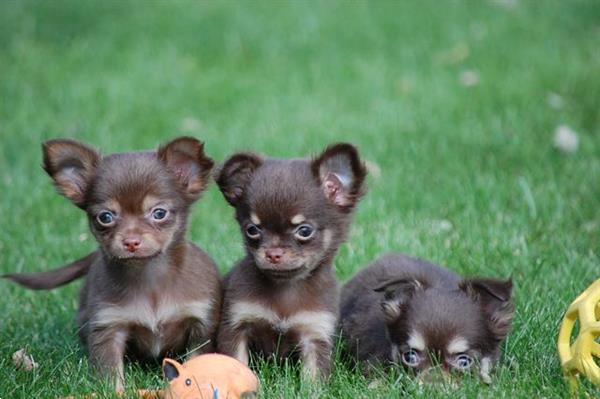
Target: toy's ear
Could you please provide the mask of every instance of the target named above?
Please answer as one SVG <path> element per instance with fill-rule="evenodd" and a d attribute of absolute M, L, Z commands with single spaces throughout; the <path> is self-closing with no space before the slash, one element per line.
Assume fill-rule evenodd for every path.
<path fill-rule="evenodd" d="M 43 168 L 53 180 L 59 192 L 80 208 L 84 207 L 85 197 L 91 181 L 102 156 L 97 151 L 90 147 L 76 141 L 68 139 L 55 139 L 44 142 L 42 147 L 43 153 Z"/>
<path fill-rule="evenodd" d="M 165 379 L 169 382 L 180 376 L 180 370 L 181 364 L 171 359 L 165 358 L 163 361 L 162 368 Z"/>
<path fill-rule="evenodd" d="M 357 149 L 353 145 L 346 143 L 339 143 L 328 147 L 316 158 L 312 161 L 311 168 L 313 174 L 322 188 L 327 199 L 342 210 L 350 211 L 363 194 L 363 184 L 367 171 L 359 156 Z"/>
<path fill-rule="evenodd" d="M 176 177 L 187 197 L 193 201 L 199 198 L 206 187 L 210 178 L 210 173 L 213 167 L 213 160 L 204 154 L 204 142 L 191 137 L 179 137 L 159 147 L 157 151 L 158 157 Z"/>
<path fill-rule="evenodd" d="M 390 280 L 383 283 L 376 287 L 373 291 L 380 292 L 384 292 L 384 297 L 380 303 L 381 309 L 388 324 L 395 322 L 401 315 L 403 305 L 409 302 L 416 291 L 424 289 L 423 283 L 415 279 L 399 279 L 397 280 Z"/>
<path fill-rule="evenodd" d="M 485 279 L 474 278 L 461 281 L 460 288 L 468 294 L 474 301 L 479 303 L 486 318 L 489 326 L 496 339 L 500 341 L 506 337 L 510 329 L 514 313 L 514 307 L 511 302 L 512 286 L 512 279 L 505 280 Z"/>
<path fill-rule="evenodd" d="M 231 156 L 216 173 L 215 180 L 226 200 L 234 207 L 238 206 L 243 199 L 246 193 L 247 186 L 250 181 L 255 170 L 262 165 L 263 159 L 256 154 L 248 153 L 238 153 Z"/>

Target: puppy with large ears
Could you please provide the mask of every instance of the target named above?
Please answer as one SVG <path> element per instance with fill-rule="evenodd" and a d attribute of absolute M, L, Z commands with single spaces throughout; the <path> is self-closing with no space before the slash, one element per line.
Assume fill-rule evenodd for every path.
<path fill-rule="evenodd" d="M 192 351 L 212 350 L 220 305 L 220 280 L 214 262 L 201 250 L 184 239 L 190 206 L 198 199 L 208 183 L 213 163 L 204 153 L 202 142 L 190 137 L 181 137 L 159 147 L 156 151 L 124 153 L 102 156 L 95 149 L 75 141 L 62 139 L 49 141 L 43 144 L 44 168 L 53 180 L 59 192 L 86 212 L 91 230 L 99 244 L 99 249 L 85 258 L 58 270 L 34 275 L 10 275 L 6 277 L 31 288 L 52 288 L 87 274 L 87 279 L 81 291 L 78 318 L 80 337 L 88 349 L 91 363 L 101 374 L 115 378 L 115 387 L 120 390 L 124 383 L 123 360 L 125 355 L 140 359 L 159 359 L 167 355 L 172 356 Z"/>
<path fill-rule="evenodd" d="M 245 240 L 246 256 L 232 270 L 225 279 L 224 302 L 218 336 L 218 350 L 248 364 L 250 354 L 283 357 L 291 356 L 302 361 L 305 374 L 312 377 L 330 372 L 331 352 L 338 314 L 338 287 L 331 265 L 338 247 L 346 237 L 351 219 L 351 212 L 363 193 L 366 171 L 355 147 L 349 144 L 338 144 L 329 147 L 319 156 L 310 160 L 300 159 L 290 160 L 270 159 L 247 153 L 238 153 L 228 159 L 217 174 L 216 180 L 225 198 L 235 209 L 235 214 Z"/>
<path fill-rule="evenodd" d="M 361 271 L 346 284 L 342 290 L 341 317 L 342 335 L 347 351 L 355 360 L 371 364 L 382 363 L 398 364 L 419 374 L 421 379 L 430 380 L 437 375 L 431 371 L 437 368 L 442 370 L 442 375 L 452 372 L 464 373 L 477 369 L 484 383 L 491 383 L 490 371 L 500 358 L 500 347 L 509 332 L 514 310 L 511 300 L 512 280 L 503 280 L 462 278 L 451 272 L 429 263 L 398 254 L 389 254 L 379 259 Z"/>

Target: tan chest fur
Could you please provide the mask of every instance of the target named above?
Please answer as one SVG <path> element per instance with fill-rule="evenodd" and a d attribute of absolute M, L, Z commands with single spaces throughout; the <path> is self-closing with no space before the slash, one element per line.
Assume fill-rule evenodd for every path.
<path fill-rule="evenodd" d="M 91 323 L 94 328 L 103 327 L 122 327 L 126 329 L 141 328 L 148 330 L 149 334 L 144 335 L 150 337 L 149 349 L 155 357 L 160 353 L 164 345 L 164 331 L 168 325 L 186 319 L 195 319 L 199 321 L 207 328 L 211 325 L 212 303 L 208 300 L 201 300 L 182 302 L 177 301 L 171 298 L 163 298 L 154 305 L 148 298 L 139 298 L 120 305 L 107 304 L 95 313 Z"/>
<path fill-rule="evenodd" d="M 333 313 L 327 311 L 313 310 L 300 310 L 288 313 L 284 313 L 259 302 L 249 301 L 242 301 L 234 303 L 231 307 L 229 319 L 231 326 L 235 328 L 247 323 L 267 323 L 275 330 L 283 334 L 294 330 L 306 339 L 325 341 L 329 341 L 335 329 L 336 317 Z"/>

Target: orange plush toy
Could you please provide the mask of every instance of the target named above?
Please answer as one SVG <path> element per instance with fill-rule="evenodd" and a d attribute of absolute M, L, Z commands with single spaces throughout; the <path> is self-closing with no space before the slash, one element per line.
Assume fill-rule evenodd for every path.
<path fill-rule="evenodd" d="M 254 373 L 246 366 L 235 359 L 228 356 L 217 354 L 204 354 L 191 359 L 181 364 L 171 359 L 164 359 L 162 367 L 164 376 L 169 383 L 169 387 L 163 391 L 139 391 L 139 397 L 146 399 L 247 399 L 256 398 L 259 386 L 258 380 Z"/>

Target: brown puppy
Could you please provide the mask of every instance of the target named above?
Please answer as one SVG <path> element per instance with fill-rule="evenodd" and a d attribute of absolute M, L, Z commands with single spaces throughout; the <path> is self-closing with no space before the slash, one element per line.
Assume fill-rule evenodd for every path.
<path fill-rule="evenodd" d="M 367 362 L 371 364 L 393 362 L 421 374 L 421 378 L 427 379 L 433 376 L 429 371 L 437 364 L 444 372 L 453 371 L 466 372 L 477 366 L 484 382 L 491 383 L 490 374 L 492 366 L 499 360 L 501 343 L 509 332 L 514 310 L 511 301 L 512 280 L 464 279 L 449 271 L 429 263 L 398 254 L 390 254 L 380 258 L 362 270 L 343 287 L 341 303 L 341 322 L 342 334 L 346 348 L 355 360 Z"/>
<path fill-rule="evenodd" d="M 78 319 L 81 338 L 88 348 L 91 363 L 103 375 L 116 377 L 115 387 L 119 390 L 124 386 L 123 357 L 127 355 L 140 359 L 159 359 L 167 355 L 211 349 L 218 320 L 221 293 L 219 277 L 214 263 L 203 251 L 185 240 L 186 224 L 190 205 L 198 199 L 208 182 L 213 163 L 203 152 L 203 142 L 183 136 L 159 148 L 156 152 L 137 152 L 102 156 L 92 148 L 71 140 L 51 140 L 43 144 L 44 168 L 54 181 L 58 191 L 87 213 L 90 228 L 100 245 L 99 250 L 64 268 L 36 276 L 6 276 L 29 287 L 52 288 L 87 273 L 87 279 L 81 292 Z"/>
<path fill-rule="evenodd" d="M 363 183 L 366 172 L 355 148 L 349 144 L 338 144 L 328 148 L 317 158 L 310 160 L 288 160 L 266 159 L 253 154 L 239 153 L 228 159 L 218 174 L 216 180 L 227 201 L 235 207 L 236 217 L 245 238 L 247 256 L 237 264 L 226 278 L 222 316 L 218 337 L 218 350 L 248 364 L 249 352 L 262 355 L 284 357 L 294 355 L 302 360 L 305 375 L 315 378 L 320 372 L 326 375 L 330 370 L 331 352 L 338 314 L 339 292 L 331 264 L 339 245 L 346 237 L 351 219 L 351 211 L 363 192 Z"/>

